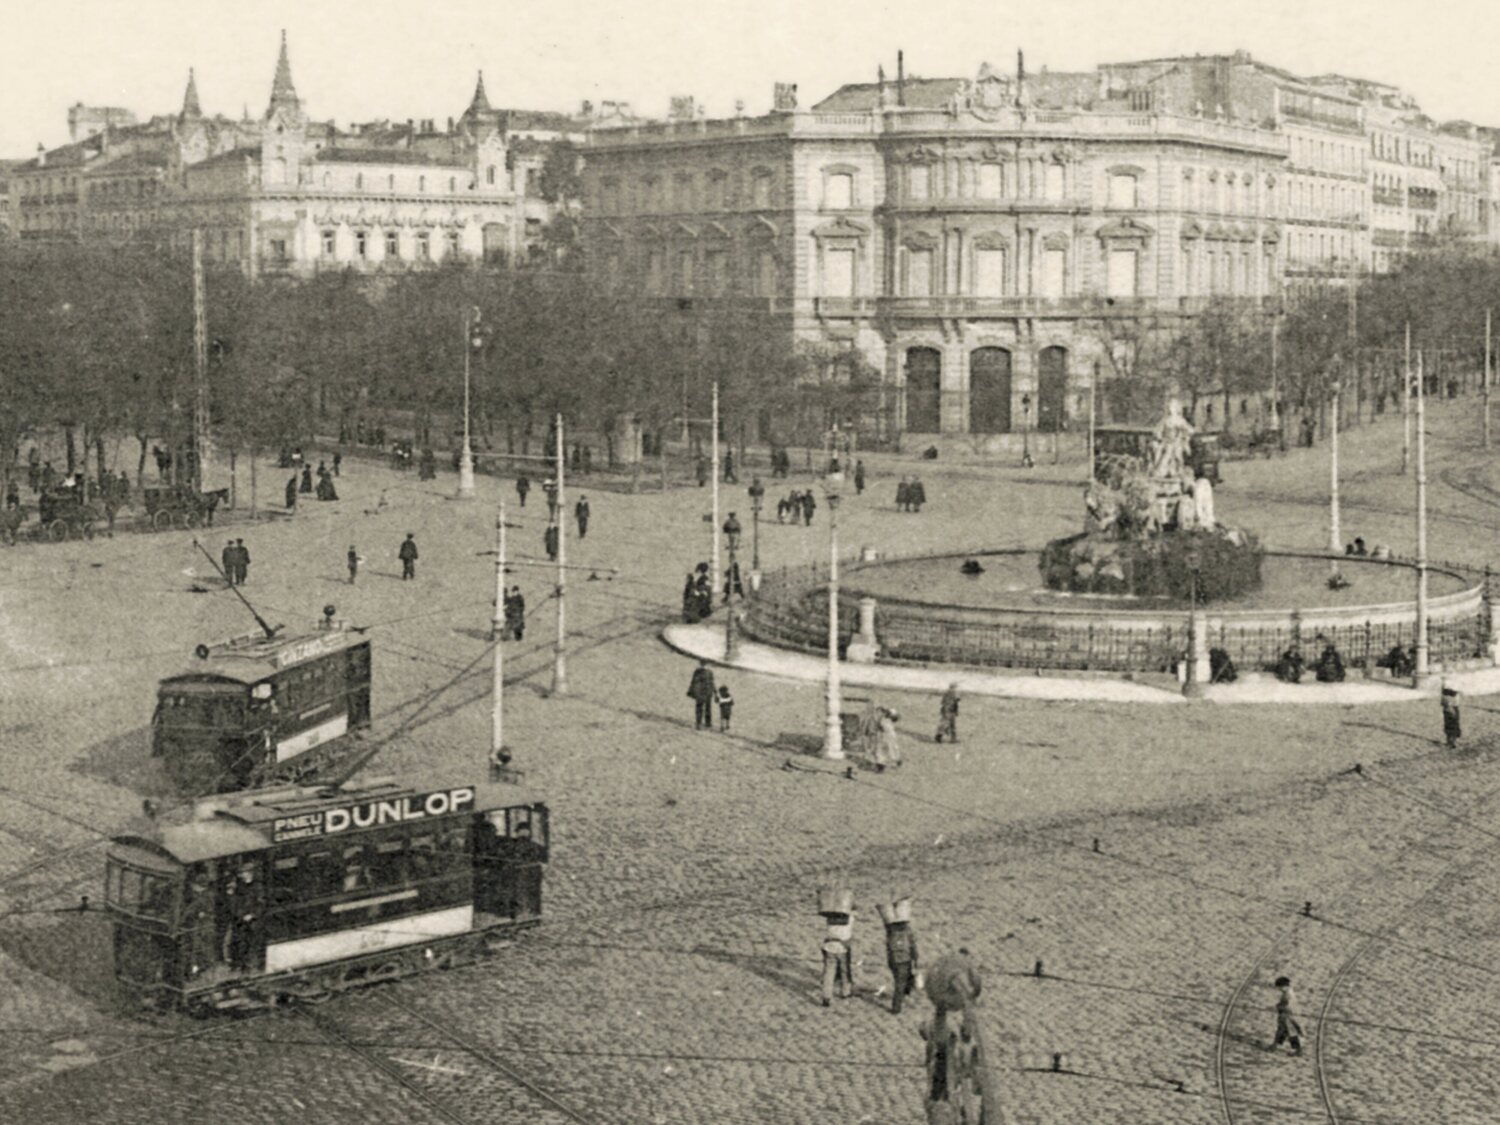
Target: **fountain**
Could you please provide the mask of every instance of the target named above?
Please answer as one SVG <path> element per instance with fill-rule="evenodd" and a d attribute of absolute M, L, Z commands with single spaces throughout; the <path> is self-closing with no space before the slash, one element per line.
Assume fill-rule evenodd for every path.
<path fill-rule="evenodd" d="M 1199 601 L 1208 602 L 1232 599 L 1260 587 L 1263 552 L 1255 536 L 1242 529 L 1225 526 L 1215 519 L 1212 482 L 1194 474 L 1189 453 L 1194 428 L 1184 417 L 1179 399 L 1170 398 L 1145 458 L 1116 457 L 1106 462 L 1085 490 L 1085 531 L 1052 541 L 1042 550 L 1039 562 L 1045 587 L 1059 591 L 1145 598 L 1180 597 L 1196 578 Z"/>

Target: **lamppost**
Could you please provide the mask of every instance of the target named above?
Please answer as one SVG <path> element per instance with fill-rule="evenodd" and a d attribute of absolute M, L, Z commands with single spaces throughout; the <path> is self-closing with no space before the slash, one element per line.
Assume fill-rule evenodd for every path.
<path fill-rule="evenodd" d="M 731 663 L 738 658 L 739 653 L 734 606 L 734 596 L 737 577 L 737 550 L 741 534 L 741 526 L 732 511 L 722 527 L 729 560 L 725 591 L 726 617 L 725 660 Z"/>
<path fill-rule="evenodd" d="M 1022 467 L 1029 468 L 1033 466 L 1033 461 L 1029 449 L 1031 398 L 1029 394 L 1023 394 L 1022 398 L 1023 416 L 1023 450 Z"/>
<path fill-rule="evenodd" d="M 758 590 L 760 578 L 760 560 L 758 542 L 759 517 L 762 510 L 765 488 L 758 476 L 753 477 L 752 483 L 748 490 L 751 501 L 752 511 L 753 542 L 752 547 L 752 589 Z"/>
<path fill-rule="evenodd" d="M 470 403 L 471 397 L 471 353 L 483 346 L 483 336 L 479 327 L 481 314 L 479 308 L 471 306 L 464 314 L 464 384 L 463 443 L 459 465 L 459 478 L 457 496 L 461 499 L 473 499 L 475 494 L 474 467 L 471 443 Z"/>
<path fill-rule="evenodd" d="M 1339 475 L 1339 458 L 1340 400 L 1341 384 L 1336 378 L 1331 384 L 1330 463 L 1330 551 L 1332 556 L 1331 569 L 1332 578 L 1336 580 L 1339 574 L 1338 557 L 1342 551 L 1340 518 Z"/>
<path fill-rule="evenodd" d="M 1205 685 L 1200 674 L 1201 643 L 1206 637 L 1200 638 L 1200 632 L 1204 632 L 1198 609 L 1198 593 L 1200 577 L 1201 559 L 1198 549 L 1194 546 L 1185 554 L 1189 569 L 1190 591 L 1189 641 L 1187 656 L 1188 664 L 1184 694 L 1190 697 L 1201 697 Z"/>
<path fill-rule="evenodd" d="M 838 641 L 838 545 L 836 516 L 843 479 L 843 473 L 830 473 L 824 480 L 823 486 L 829 511 L 830 545 L 828 648 L 828 667 L 826 691 L 825 739 L 822 756 L 828 759 L 843 759 L 845 755 L 842 744 Z"/>
<path fill-rule="evenodd" d="M 1286 448 L 1279 405 L 1278 374 L 1280 309 L 1271 312 L 1271 391 L 1270 427 L 1276 435 L 1279 449 L 1284 453 Z"/>

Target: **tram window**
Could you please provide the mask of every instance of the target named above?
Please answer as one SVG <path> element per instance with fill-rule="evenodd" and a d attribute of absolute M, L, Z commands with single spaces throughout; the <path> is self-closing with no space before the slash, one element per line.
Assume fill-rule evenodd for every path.
<path fill-rule="evenodd" d="M 272 887 L 271 892 L 273 905 L 280 906 L 294 905 L 300 898 L 303 887 L 300 857 L 293 855 L 277 857 L 273 862 Z"/>
<path fill-rule="evenodd" d="M 107 883 L 107 896 L 114 905 L 126 912 L 164 919 L 170 915 L 172 904 L 172 888 L 169 880 L 122 866 L 114 868 Z"/>
<path fill-rule="evenodd" d="M 343 870 L 342 890 L 346 892 L 354 891 L 370 886 L 372 881 L 370 857 L 363 846 L 352 846 L 344 849 L 342 854 Z"/>
<path fill-rule="evenodd" d="M 412 838 L 409 851 L 412 878 L 417 880 L 429 878 L 441 873 L 442 864 L 437 854 L 437 841 L 433 834 L 425 834 Z"/>
<path fill-rule="evenodd" d="M 391 838 L 380 841 L 373 850 L 371 869 L 371 882 L 377 886 L 389 886 L 404 883 L 408 878 L 407 841 L 403 838 Z"/>

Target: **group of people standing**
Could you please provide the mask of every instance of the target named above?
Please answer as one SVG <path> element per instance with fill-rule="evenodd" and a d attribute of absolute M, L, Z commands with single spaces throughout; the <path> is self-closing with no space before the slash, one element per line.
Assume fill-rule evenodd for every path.
<path fill-rule="evenodd" d="M 716 684 L 714 676 L 705 661 L 701 659 L 690 680 L 687 695 L 695 701 L 695 729 L 713 731 L 713 706 L 718 705 L 721 733 L 729 733 L 734 702 L 731 691 L 727 684 Z"/>
<path fill-rule="evenodd" d="M 913 474 L 909 476 L 903 476 L 897 486 L 896 493 L 896 505 L 899 510 L 905 512 L 920 512 L 922 506 L 926 501 L 925 488 L 917 475 Z"/>
<path fill-rule="evenodd" d="M 221 565 L 229 586 L 242 586 L 246 583 L 251 556 L 242 539 L 230 539 L 221 552 Z"/>
<path fill-rule="evenodd" d="M 777 502 L 777 523 L 784 523 L 789 516 L 793 523 L 811 526 L 817 505 L 813 492 L 809 490 L 794 490 L 787 496 Z"/>
<path fill-rule="evenodd" d="M 820 913 L 826 925 L 820 947 L 822 958 L 821 1004 L 829 1008 L 836 992 L 841 999 L 853 996 L 855 989 L 852 977 L 854 906 L 852 892 L 823 889 L 820 893 Z M 884 927 L 887 965 L 892 977 L 891 1014 L 900 1015 L 905 999 L 920 987 L 919 954 L 916 935 L 911 926 L 912 899 L 903 897 L 890 904 L 881 904 L 876 907 Z"/>
<path fill-rule="evenodd" d="M 339 497 L 333 482 L 334 477 L 341 474 L 342 454 L 335 452 L 331 471 L 321 459 L 316 469 L 317 483 L 313 483 L 313 469 L 309 464 L 303 464 L 300 476 L 294 474 L 288 481 L 285 488 L 285 507 L 291 511 L 295 510 L 299 495 L 313 494 L 320 501 L 337 501 Z M 296 455 L 300 458 L 300 449 Z"/>

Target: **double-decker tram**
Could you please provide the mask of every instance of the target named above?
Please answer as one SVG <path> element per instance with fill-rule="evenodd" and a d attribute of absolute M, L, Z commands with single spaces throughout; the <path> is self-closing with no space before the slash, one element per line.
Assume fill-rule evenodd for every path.
<path fill-rule="evenodd" d="M 152 753 L 162 758 L 175 783 L 186 793 L 200 794 L 242 789 L 271 782 L 302 780 L 344 760 L 352 751 L 351 737 L 371 723 L 371 646 L 364 634 L 334 619 L 332 608 L 317 629 L 287 636 L 271 629 L 196 649 L 196 658 L 183 673 L 160 680 L 152 730 Z"/>
<path fill-rule="evenodd" d="M 113 921 L 115 974 L 122 996 L 131 1008 L 193 1012 L 259 1008 L 294 999 L 316 1000 L 355 986 L 464 963 L 487 953 L 500 937 L 540 919 L 543 867 L 548 858 L 548 811 L 544 803 L 512 785 L 487 783 L 418 789 L 385 779 L 347 788 L 288 787 L 200 800 L 191 822 L 112 840 L 106 861 L 106 907 Z"/>

